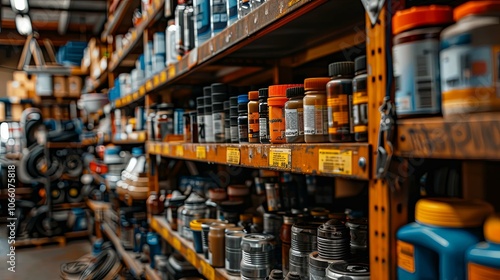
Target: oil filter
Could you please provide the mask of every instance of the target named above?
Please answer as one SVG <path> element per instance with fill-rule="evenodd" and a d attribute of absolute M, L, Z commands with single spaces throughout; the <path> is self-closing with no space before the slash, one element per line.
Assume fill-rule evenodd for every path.
<path fill-rule="evenodd" d="M 343 279 L 358 280 L 369 280 L 370 278 L 369 266 L 366 262 L 362 261 L 363 262 L 355 261 L 350 261 L 348 262 L 341 262 L 333 263 L 329 265 L 326 271 L 326 279 L 331 280 L 339 280 Z"/>
<path fill-rule="evenodd" d="M 354 256 L 365 257 L 368 252 L 368 220 L 365 218 L 359 218 L 355 219 L 351 219 L 345 224 L 350 230 L 350 238 L 351 254 Z"/>
<path fill-rule="evenodd" d="M 350 239 L 350 231 L 340 220 L 332 219 L 320 226 L 318 229 L 317 241 L 318 245 L 318 252 L 320 257 L 325 259 L 338 260 L 343 260 L 349 257 L 350 249 L 349 245 Z"/>
<path fill-rule="evenodd" d="M 228 224 L 222 221 L 212 222 L 213 221 L 209 221 L 207 222 L 203 222 L 202 225 L 202 242 L 203 252 L 206 260 L 207 259 L 209 258 L 209 236 L 210 226 L 213 225 L 219 225 Z"/>
<path fill-rule="evenodd" d="M 227 228 L 225 234 L 225 268 L 229 274 L 240 275 L 240 268 L 242 256 L 241 243 L 242 239 L 246 234 L 243 232 L 241 227 L 236 227 L 234 228 Z"/>
<path fill-rule="evenodd" d="M 332 260 L 328 260 L 320 257 L 318 252 L 316 251 L 309 254 L 309 279 L 312 280 L 324 280 L 326 276 L 326 270 L 328 267 L 330 263 L 340 262 L 342 261 Z"/>
<path fill-rule="evenodd" d="M 282 225 L 283 223 L 283 216 L 277 214 L 271 213 L 264 213 L 263 216 L 264 223 L 263 228 L 263 232 L 268 234 L 272 234 L 276 236 L 278 236 Z"/>
<path fill-rule="evenodd" d="M 282 280 L 284 279 L 283 277 L 284 275 L 283 271 L 277 269 L 273 269 L 275 270 L 272 270 L 268 278 L 268 280 Z"/>
<path fill-rule="evenodd" d="M 241 279 L 264 280 L 269 274 L 273 267 L 274 245 L 274 236 L 267 234 L 247 234 L 242 238 L 241 247 L 242 251 L 241 272 Z"/>
<path fill-rule="evenodd" d="M 296 280 L 307 279 L 309 278 L 305 278 L 301 277 L 299 273 L 295 272 L 289 272 L 285 278 L 283 279 L 288 280 Z"/>
<path fill-rule="evenodd" d="M 297 272 L 303 279 L 308 279 L 309 275 L 308 269 L 309 267 L 309 254 L 312 252 L 317 250 L 317 230 L 321 223 L 316 222 L 312 222 L 308 223 L 303 222 L 292 225 L 291 246 L 289 257 L 289 272 Z"/>

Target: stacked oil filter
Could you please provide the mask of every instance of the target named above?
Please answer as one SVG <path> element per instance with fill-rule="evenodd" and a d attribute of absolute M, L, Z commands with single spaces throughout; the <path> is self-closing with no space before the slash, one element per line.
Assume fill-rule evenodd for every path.
<path fill-rule="evenodd" d="M 247 234 L 242 238 L 241 247 L 242 251 L 241 272 L 241 278 L 251 280 L 265 280 L 273 268 L 274 262 L 274 255 L 275 241 L 274 236 L 267 234 Z"/>
<path fill-rule="evenodd" d="M 330 264 L 326 270 L 326 278 L 322 278 L 320 279 L 335 280 L 343 279 L 362 280 L 370 280 L 370 273 L 369 266 L 368 262 L 364 261 L 343 261 L 339 262 Z"/>
<path fill-rule="evenodd" d="M 291 242 L 291 246 L 289 254 L 289 272 L 296 272 L 304 279 L 308 279 L 309 275 L 309 254 L 317 250 L 317 230 L 321 223 L 315 222 L 299 222 L 292 226 Z"/>
<path fill-rule="evenodd" d="M 309 256 L 309 275 L 311 280 L 324 279 L 328 265 L 335 261 L 348 259 L 350 256 L 350 231 L 341 220 L 333 219 L 319 226 L 317 234 L 318 250 L 317 252 L 312 252 Z"/>
<path fill-rule="evenodd" d="M 241 263 L 242 255 L 241 245 L 242 239 L 246 234 L 242 230 L 227 228 L 225 235 L 225 268 L 229 274 L 236 275 L 240 275 L 240 267 Z"/>

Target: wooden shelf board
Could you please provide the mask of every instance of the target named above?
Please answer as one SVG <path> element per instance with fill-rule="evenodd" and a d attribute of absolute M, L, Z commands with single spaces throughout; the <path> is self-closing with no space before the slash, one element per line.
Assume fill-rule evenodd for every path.
<path fill-rule="evenodd" d="M 328 176 L 337 176 L 363 180 L 369 180 L 370 152 L 370 146 L 366 143 L 343 143 L 339 144 L 329 143 L 305 144 L 282 144 L 278 145 L 270 144 L 203 144 L 158 142 L 148 141 L 146 147 L 149 154 L 161 155 L 167 157 L 206 162 L 209 163 L 233 165 L 252 168 L 272 169 L 281 171 Z"/>
<path fill-rule="evenodd" d="M 46 146 L 50 149 L 62 149 L 71 148 L 75 149 L 82 148 L 85 146 L 80 142 L 48 142 Z"/>
<path fill-rule="evenodd" d="M 132 30 L 132 38 L 131 42 L 120 51 L 117 59 L 111 59 L 108 65 L 108 71 L 114 72 L 118 69 L 131 53 L 138 45 L 142 40 L 142 35 L 147 28 L 155 21 L 156 17 L 164 8 L 165 0 L 154 0 L 153 3 L 153 8 L 145 13 L 149 15 L 141 23 Z"/>
<path fill-rule="evenodd" d="M 86 203 L 89 208 L 90 209 L 95 212 L 96 211 L 105 211 L 111 208 L 111 204 L 107 202 L 97 201 L 88 199 L 86 202 Z"/>
<path fill-rule="evenodd" d="M 415 159 L 422 158 L 463 159 L 492 160 L 500 160 L 500 113 L 491 113 L 464 114 L 446 117 L 422 118 L 418 118 L 398 120 L 397 125 L 397 134 L 395 150 L 396 155 Z"/>
<path fill-rule="evenodd" d="M 112 15 L 107 17 L 111 20 L 106 23 L 103 31 L 101 35 L 101 41 L 106 42 L 108 35 L 114 35 L 118 28 L 122 26 L 128 24 L 123 24 L 124 20 L 128 14 L 129 16 L 133 11 L 134 6 L 137 6 L 140 2 L 137 0 L 128 0 L 126 1 L 121 1 L 116 9 Z M 132 24 L 130 22 L 129 26 Z"/>
<path fill-rule="evenodd" d="M 151 228 L 159 234 L 169 243 L 193 265 L 198 268 L 199 272 L 205 277 L 210 280 L 223 280 L 227 279 L 232 280 L 241 279 L 237 276 L 230 276 L 225 269 L 212 267 L 205 258 L 203 254 L 199 254 L 195 252 L 192 242 L 188 241 L 181 237 L 177 232 L 172 230 L 164 217 L 160 216 L 153 216 L 150 224 Z"/>

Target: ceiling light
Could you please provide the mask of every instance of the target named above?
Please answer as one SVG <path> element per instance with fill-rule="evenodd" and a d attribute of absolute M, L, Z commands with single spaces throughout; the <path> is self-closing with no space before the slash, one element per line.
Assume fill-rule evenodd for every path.
<path fill-rule="evenodd" d="M 18 14 L 15 19 L 17 31 L 22 35 L 28 35 L 32 33 L 32 26 L 30 17 L 27 15 Z"/>
<path fill-rule="evenodd" d="M 28 13 L 29 8 L 28 5 L 28 0 L 10 0 L 11 6 L 14 12 L 19 13 Z"/>

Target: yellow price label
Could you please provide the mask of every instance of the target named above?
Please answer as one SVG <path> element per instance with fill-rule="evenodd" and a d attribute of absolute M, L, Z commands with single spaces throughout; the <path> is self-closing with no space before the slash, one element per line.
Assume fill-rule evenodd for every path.
<path fill-rule="evenodd" d="M 166 241 L 169 241 L 170 237 L 170 231 L 168 229 L 164 228 L 162 228 L 161 233 L 163 237 Z"/>
<path fill-rule="evenodd" d="M 179 145 L 180 146 L 176 146 L 176 150 L 175 155 L 178 157 L 183 157 L 184 155 L 184 150 L 183 146 Z"/>
<path fill-rule="evenodd" d="M 196 158 L 198 159 L 202 159 L 202 160 L 207 158 L 207 154 L 206 147 L 204 146 L 197 146 L 196 149 Z"/>
<path fill-rule="evenodd" d="M 153 79 L 154 87 L 157 87 L 158 86 L 160 82 L 160 78 L 159 75 L 155 75 Z"/>
<path fill-rule="evenodd" d="M 133 98 L 132 99 L 132 95 L 127 95 L 126 98 L 126 103 L 131 103 Z"/>
<path fill-rule="evenodd" d="M 319 159 L 318 168 L 320 172 L 347 175 L 352 175 L 352 151 L 333 150 L 327 149 L 319 149 Z"/>
<path fill-rule="evenodd" d="M 138 99 L 139 97 L 139 93 L 138 92 L 134 92 L 132 96 L 134 100 Z"/>
<path fill-rule="evenodd" d="M 176 69 L 174 65 L 170 65 L 172 66 L 169 66 L 168 72 L 168 76 L 171 80 L 174 76 L 175 78 L 176 73 Z"/>
<path fill-rule="evenodd" d="M 131 34 L 132 40 L 132 41 L 136 39 L 137 37 L 137 31 L 135 30 L 133 30 Z"/>
<path fill-rule="evenodd" d="M 198 263 L 198 259 L 196 254 L 193 250 L 189 249 L 188 248 L 186 254 L 186 258 L 193 266 L 197 267 L 199 265 Z"/>
<path fill-rule="evenodd" d="M 155 154 L 160 155 L 162 150 L 162 145 L 159 143 L 157 143 L 155 147 Z"/>
<path fill-rule="evenodd" d="M 203 261 L 201 261 L 201 265 L 202 273 L 207 279 L 211 280 L 215 279 L 215 269 L 207 263 Z"/>
<path fill-rule="evenodd" d="M 168 144 L 164 144 L 162 151 L 162 155 L 167 156 L 170 154 L 170 146 Z"/>
<path fill-rule="evenodd" d="M 160 81 L 161 83 L 165 83 L 167 80 L 167 73 L 166 71 L 162 71 L 160 74 Z"/>
<path fill-rule="evenodd" d="M 142 85 L 139 89 L 139 93 L 141 96 L 145 95 L 146 91 L 146 88 L 143 86 Z"/>
<path fill-rule="evenodd" d="M 291 167 L 291 149 L 286 149 L 282 148 L 276 149 L 272 148 L 270 149 L 269 158 L 269 166 L 279 168 L 286 169 L 290 169 Z"/>
<path fill-rule="evenodd" d="M 115 105 L 115 107 L 120 107 L 122 102 L 121 103 L 121 99 L 117 99 L 119 100 L 116 100 Z"/>
<path fill-rule="evenodd" d="M 227 163 L 232 164 L 238 164 L 240 163 L 240 159 L 241 157 L 239 148 L 229 147 L 228 147 L 226 151 L 226 159 Z"/>
<path fill-rule="evenodd" d="M 147 91 L 151 91 L 153 88 L 153 84 L 151 80 L 148 80 L 146 83 L 146 89 Z"/>
<path fill-rule="evenodd" d="M 180 252 L 182 248 L 182 246 L 181 241 L 177 238 L 173 238 L 172 243 L 173 248 Z"/>

